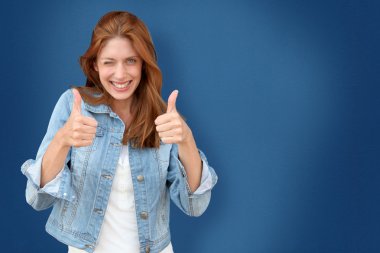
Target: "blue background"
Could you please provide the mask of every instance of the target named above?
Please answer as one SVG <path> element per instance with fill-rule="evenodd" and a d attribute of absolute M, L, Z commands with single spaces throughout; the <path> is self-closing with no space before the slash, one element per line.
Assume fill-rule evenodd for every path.
<path fill-rule="evenodd" d="M 173 89 L 180 89 L 176 107 L 185 117 L 194 134 L 199 148 L 204 151 L 219 177 L 208 210 L 199 218 L 189 218 L 172 205 L 171 214 L 172 239 L 175 252 L 380 252 L 379 132 L 380 126 L 380 57 L 380 5 L 378 1 L 241 1 L 168 1 L 16 1 L 1 3 L 1 105 L 1 157 L 2 165 L 1 252 L 67 252 L 67 248 L 44 231 L 44 225 L 51 210 L 37 212 L 27 205 L 24 194 L 27 179 L 20 173 L 20 166 L 27 158 L 34 158 L 45 133 L 52 110 L 58 98 L 71 84 L 80 85 L 85 80 L 78 63 L 78 58 L 88 47 L 92 29 L 101 16 L 111 10 L 129 10 L 141 18 L 150 29 L 157 51 L 164 79 L 163 96 L 165 100 Z"/>

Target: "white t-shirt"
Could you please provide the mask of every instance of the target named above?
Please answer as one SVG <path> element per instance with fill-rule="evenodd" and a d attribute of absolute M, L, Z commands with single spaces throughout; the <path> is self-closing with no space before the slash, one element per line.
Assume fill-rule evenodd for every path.
<path fill-rule="evenodd" d="M 139 244 L 138 231 L 135 208 L 134 195 L 129 161 L 128 146 L 124 144 L 119 159 L 112 187 L 108 204 L 101 229 L 97 246 L 94 251 L 94 253 L 126 253 L 140 253 Z M 86 251 L 69 246 L 68 247 L 68 253 L 87 253 Z M 161 253 L 173 253 L 171 242 Z"/>

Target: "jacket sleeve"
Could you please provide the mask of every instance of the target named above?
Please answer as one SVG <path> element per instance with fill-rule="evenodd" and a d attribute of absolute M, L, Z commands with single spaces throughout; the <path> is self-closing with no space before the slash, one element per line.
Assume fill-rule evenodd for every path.
<path fill-rule="evenodd" d="M 217 182 L 218 178 L 213 168 L 208 164 L 207 159 L 204 153 L 199 149 L 198 150 L 201 157 L 202 163 L 202 178 L 204 172 L 206 177 L 208 172 L 211 178 L 204 181 L 209 182 L 211 179 L 211 184 L 206 187 L 205 185 L 200 189 L 201 185 L 194 193 L 190 191 L 190 187 L 188 183 L 186 171 L 178 156 L 178 145 L 173 143 L 170 153 L 170 158 L 168 171 L 167 178 L 167 183 L 169 187 L 170 197 L 173 202 L 185 213 L 190 216 L 198 216 L 202 215 L 207 208 L 211 198 L 211 190 Z M 203 187 L 207 188 L 202 190 Z"/>
<path fill-rule="evenodd" d="M 71 190 L 71 173 L 68 164 L 70 162 L 71 150 L 70 149 L 66 158 L 65 163 L 58 175 L 51 181 L 41 188 L 40 183 L 42 159 L 50 143 L 58 131 L 66 122 L 71 112 L 72 102 L 71 102 L 73 98 L 71 89 L 69 89 L 63 93 L 56 104 L 51 116 L 46 133 L 40 145 L 35 159 L 29 159 L 22 164 L 21 168 L 21 172 L 27 177 L 27 181 L 25 194 L 27 203 L 32 206 L 36 210 L 43 210 L 52 206 L 57 199 L 64 199 L 70 201 L 74 200 Z"/>

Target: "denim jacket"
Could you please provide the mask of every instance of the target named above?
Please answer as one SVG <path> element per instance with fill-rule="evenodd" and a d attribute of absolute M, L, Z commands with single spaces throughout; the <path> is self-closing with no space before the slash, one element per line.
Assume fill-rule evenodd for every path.
<path fill-rule="evenodd" d="M 123 121 L 105 104 L 94 106 L 82 101 L 81 105 L 82 115 L 95 118 L 98 123 L 96 134 L 92 145 L 83 147 L 71 147 L 66 158 L 66 161 L 58 176 L 40 189 L 40 174 L 43 155 L 57 132 L 67 121 L 71 113 L 73 101 L 73 93 L 69 88 L 60 97 L 54 109 L 50 119 L 47 131 L 38 150 L 36 159 L 29 159 L 22 164 L 21 171 L 27 177 L 26 194 L 26 201 L 36 210 L 43 210 L 53 206 L 52 210 L 45 227 L 47 232 L 61 242 L 89 252 L 94 252 L 105 213 L 117 164 L 122 147 L 122 139 L 125 127 Z M 186 171 L 178 157 L 178 145 L 161 143 L 159 148 L 147 148 L 141 149 L 133 148 L 129 141 L 129 160 L 133 186 L 140 247 L 140 252 L 159 252 L 169 244 L 171 239 L 169 225 L 170 199 L 186 214 L 190 216 L 200 216 L 206 209 L 211 199 L 211 190 L 217 182 L 218 178 L 214 170 L 208 163 L 205 154 L 198 149 L 202 162 L 202 187 L 208 180 L 208 186 L 202 191 L 191 192 L 187 179 Z M 209 176 L 206 181 L 204 175 L 207 170 Z"/>

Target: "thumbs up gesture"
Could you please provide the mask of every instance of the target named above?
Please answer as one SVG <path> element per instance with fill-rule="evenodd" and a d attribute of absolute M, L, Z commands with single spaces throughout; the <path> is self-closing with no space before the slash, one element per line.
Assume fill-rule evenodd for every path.
<path fill-rule="evenodd" d="M 81 103 L 82 99 L 79 92 L 75 89 L 72 90 L 74 96 L 73 103 L 73 107 L 70 116 L 65 124 L 62 129 L 63 134 L 62 135 L 64 145 L 67 146 L 82 147 L 91 145 L 95 136 L 98 123 L 94 118 L 83 116 L 81 112 Z"/>
<path fill-rule="evenodd" d="M 157 131 L 162 141 L 167 144 L 171 143 L 175 143 L 180 144 L 188 141 L 191 136 L 191 130 L 186 123 L 182 118 L 177 111 L 176 106 L 176 101 L 178 94 L 178 90 L 174 90 L 170 95 L 168 99 L 167 112 L 157 117 L 155 121 Z"/>

